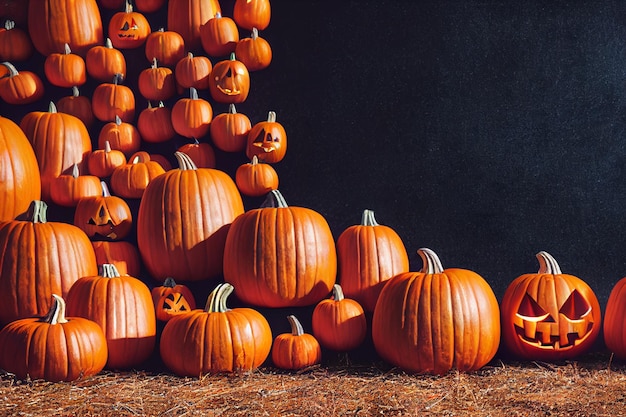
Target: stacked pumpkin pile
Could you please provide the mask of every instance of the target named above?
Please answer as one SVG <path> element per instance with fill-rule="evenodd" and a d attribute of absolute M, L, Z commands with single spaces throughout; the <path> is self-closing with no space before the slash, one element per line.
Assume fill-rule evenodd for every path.
<path fill-rule="evenodd" d="M 572 357 L 589 349 L 599 333 L 600 313 L 594 294 L 582 280 L 561 274 L 556 261 L 542 251 L 540 272 L 515 280 L 500 306 L 488 283 L 474 271 L 444 268 L 433 250 L 419 249 L 424 268 L 411 273 L 404 243 L 392 228 L 378 224 L 372 211 L 364 210 L 361 223 L 347 228 L 335 239 L 325 218 L 312 208 L 289 206 L 278 189 L 276 165 L 286 156 L 287 134 L 274 113 L 254 124 L 234 106 L 247 101 L 253 72 L 267 69 L 272 59 L 271 45 L 258 34 L 270 24 L 269 0 L 234 0 L 232 18 L 224 16 L 218 0 L 101 0 L 18 0 L 3 3 L 2 15 L 11 17 L 0 34 L 0 98 L 10 106 L 37 105 L 49 99 L 48 111 L 27 111 L 18 121 L 0 116 L 0 326 L 0 367 L 23 377 L 70 380 L 98 373 L 105 367 L 124 370 L 142 365 L 158 349 L 162 361 L 173 373 L 190 376 L 255 369 L 270 357 L 277 367 L 294 370 L 320 363 L 322 348 L 339 352 L 356 349 L 370 336 L 380 357 L 406 371 L 442 374 L 454 368 L 464 371 L 479 369 L 496 356 L 502 332 L 508 347 L 519 356 L 551 360 Z M 260 309 L 287 309 L 291 332 L 273 336 L 272 328 Z M 246 155 L 234 176 L 218 168 L 215 148 L 224 153 Z M 145 54 L 146 67 L 135 78 L 128 75 L 126 62 Z M 196 308 L 198 294 L 185 284 L 213 286 L 203 308 Z M 17 67 L 38 57 L 44 58 L 43 76 Z M 152 30 L 149 18 L 167 12 L 168 30 Z M 307 333 L 295 313 L 311 306 L 311 333 Z M 245 210 L 243 196 L 266 198 L 261 207 Z M 47 219 L 48 207 L 60 207 L 69 221 Z M 188 142 L 175 148 L 171 159 L 150 150 L 170 148 L 182 138 Z M 613 324 L 625 313 L 613 306 L 605 322 Z M 244 306 L 230 309 L 226 301 L 233 291 Z M 55 88 L 73 89 L 70 96 L 54 97 Z M 137 114 L 135 103 L 138 96 L 146 100 L 147 107 Z M 91 94 L 82 96 L 78 88 L 96 82 Z M 212 117 L 215 104 L 227 106 L 229 110 Z M 105 40 L 102 14 L 110 13 Z M 242 30 L 252 35 L 241 39 Z"/>

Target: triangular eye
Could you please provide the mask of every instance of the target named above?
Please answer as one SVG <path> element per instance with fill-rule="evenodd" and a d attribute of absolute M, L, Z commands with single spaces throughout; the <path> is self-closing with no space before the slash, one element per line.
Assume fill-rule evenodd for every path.
<path fill-rule="evenodd" d="M 265 138 L 265 133 L 264 129 L 261 129 L 261 130 L 253 142 L 258 144 L 262 144 L 264 142 Z"/>
<path fill-rule="evenodd" d="M 591 305 L 587 301 L 580 293 L 577 289 L 574 289 L 568 298 L 563 304 L 558 312 L 564 315 L 571 320 L 577 320 L 582 318 L 586 315 L 591 312 Z"/>
<path fill-rule="evenodd" d="M 101 218 L 105 216 L 106 214 L 106 212 L 105 207 L 101 206 L 99 212 L 99 217 Z"/>
<path fill-rule="evenodd" d="M 517 315 L 527 320 L 532 321 L 543 321 L 549 319 L 548 321 L 553 321 L 548 312 L 546 312 L 527 292 L 521 302 L 518 310 Z"/>
<path fill-rule="evenodd" d="M 267 132 L 266 136 L 265 137 L 265 141 L 269 143 L 272 143 L 273 141 L 273 139 L 270 132 Z"/>
<path fill-rule="evenodd" d="M 128 22 L 125 22 L 123 26 L 119 29 L 123 31 L 127 31 L 129 30 L 129 26 Z"/>

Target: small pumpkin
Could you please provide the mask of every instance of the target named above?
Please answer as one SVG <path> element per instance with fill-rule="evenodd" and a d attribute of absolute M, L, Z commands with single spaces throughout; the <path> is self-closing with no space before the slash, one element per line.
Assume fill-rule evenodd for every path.
<path fill-rule="evenodd" d="M 250 72 L 261 70 L 269 67 L 272 60 L 272 48 L 267 40 L 259 36 L 257 28 L 253 28 L 250 37 L 241 39 L 237 44 L 235 50 L 235 54 L 240 61 L 244 63 Z"/>
<path fill-rule="evenodd" d="M 182 376 L 199 377 L 206 374 L 241 372 L 254 370 L 264 363 L 270 353 L 272 344 L 272 331 L 265 317 L 254 309 L 242 307 L 230 309 L 227 305 L 227 299 L 234 289 L 230 284 L 223 283 L 216 286 L 209 296 L 204 310 L 194 309 L 190 313 L 173 316 L 164 326 L 160 341 L 160 351 L 163 362 L 173 373 Z"/>
<path fill-rule="evenodd" d="M 0 28 L 0 61 L 18 62 L 22 61 L 26 61 L 33 55 L 34 49 L 33 45 L 27 32 L 15 25 L 15 20 L 7 19 L 4 24 L 4 28 Z"/>
<path fill-rule="evenodd" d="M 79 118 L 85 125 L 88 129 L 92 126 L 95 119 L 92 110 L 91 99 L 87 96 L 81 95 L 78 86 L 73 86 L 71 95 L 60 98 L 56 103 L 57 111 L 64 113 L 70 114 Z"/>
<path fill-rule="evenodd" d="M 269 0 L 236 0 L 234 6 L 233 13 L 233 17 L 238 26 L 244 29 L 251 30 L 256 27 L 259 30 L 264 30 L 269 25 L 271 17 L 271 8 Z"/>
<path fill-rule="evenodd" d="M 188 313 L 196 308 L 195 300 L 191 289 L 185 285 L 181 284 L 177 284 L 172 277 L 166 278 L 161 286 L 154 287 L 151 292 L 153 301 L 155 308 L 157 320 L 167 322 L 174 316 L 180 314 Z"/>
<path fill-rule="evenodd" d="M 215 168 L 216 162 L 215 152 L 209 143 L 201 142 L 194 138 L 194 142 L 181 145 L 177 150 L 186 154 L 187 154 L 198 168 Z"/>
<path fill-rule="evenodd" d="M 136 126 L 130 122 L 124 122 L 119 116 L 115 116 L 114 120 L 104 124 L 100 130 L 98 137 L 98 144 L 99 148 L 105 148 L 107 141 L 111 148 L 123 152 L 127 158 L 140 149 L 142 141 L 141 136 Z"/>
<path fill-rule="evenodd" d="M 209 128 L 210 135 L 215 146 L 219 149 L 225 152 L 243 152 L 246 148 L 248 134 L 251 128 L 251 122 L 247 115 L 243 113 L 238 113 L 234 103 L 230 103 L 228 112 L 218 114 L 212 121 Z"/>
<path fill-rule="evenodd" d="M 185 56 L 185 46 L 183 37 L 178 33 L 174 31 L 165 31 L 162 27 L 160 29 L 152 33 L 147 37 L 145 47 L 145 56 L 151 63 L 155 58 L 161 65 L 172 68 Z"/>
<path fill-rule="evenodd" d="M 87 79 L 87 74 L 85 60 L 80 55 L 72 53 L 70 46 L 65 43 L 65 48 L 63 53 L 53 53 L 47 56 L 44 62 L 44 72 L 48 81 L 55 86 L 69 88 L 76 86 L 80 86 L 86 83 Z"/>
<path fill-rule="evenodd" d="M 241 103 L 247 99 L 250 89 L 250 74 L 244 63 L 236 59 L 235 53 L 231 53 L 229 59 L 221 60 L 214 65 L 209 78 L 209 92 L 214 100 L 221 103 Z"/>
<path fill-rule="evenodd" d="M 98 374 L 105 366 L 108 354 L 106 339 L 102 330 L 96 322 L 80 317 L 66 317 L 65 301 L 58 294 L 52 294 L 53 301 L 47 314 L 40 318 L 24 318 L 11 322 L 0 331 L 0 368 L 15 375 L 20 379 L 46 380 L 51 382 L 72 381 Z"/>
<path fill-rule="evenodd" d="M 111 176 L 114 170 L 118 167 L 125 165 L 127 161 L 126 157 L 121 150 L 112 149 L 109 141 L 105 141 L 103 148 L 92 151 L 87 158 L 87 164 L 88 170 L 91 174 L 103 179 Z"/>
<path fill-rule="evenodd" d="M 83 230 L 89 238 L 94 239 L 119 240 L 128 236 L 132 227 L 132 213 L 126 201 L 120 197 L 111 195 L 105 182 L 101 180 L 102 193 L 98 196 L 88 197 L 80 199 L 76 206 L 74 214 L 73 224 Z"/>
<path fill-rule="evenodd" d="M 191 86 L 189 98 L 181 98 L 173 105 L 171 115 L 173 129 L 180 135 L 189 138 L 200 138 L 204 136 L 209 132 L 209 128 L 213 115 L 213 110 L 209 101 L 199 97 L 196 89 Z"/>
<path fill-rule="evenodd" d="M 115 121 L 117 116 L 124 122 L 133 122 L 135 115 L 135 96 L 133 90 L 128 86 L 121 84 L 122 78 L 121 74 L 116 74 L 113 78 L 112 82 L 101 83 L 94 89 L 92 97 L 92 110 L 96 118 L 103 122 L 108 122 Z"/>
<path fill-rule="evenodd" d="M 144 45 L 148 37 L 152 33 L 150 23 L 144 14 L 134 11 L 131 0 L 126 0 L 124 11 L 117 12 L 110 18 L 108 26 L 108 34 L 114 47 L 121 49 L 132 49 L 140 47 Z"/>
<path fill-rule="evenodd" d="M 279 179 L 277 172 L 271 165 L 258 162 L 258 157 L 254 155 L 251 162 L 240 165 L 237 169 L 235 175 L 235 180 L 238 187 L 242 194 L 255 197 L 261 196 L 266 194 L 272 190 L 278 189 Z"/>
<path fill-rule="evenodd" d="M 160 143 L 165 142 L 171 139 L 176 135 L 171 118 L 171 109 L 165 106 L 163 102 L 159 101 L 158 106 L 153 107 L 150 101 L 148 101 L 148 105 L 146 109 L 142 110 L 139 115 L 137 121 L 137 128 L 143 141 L 150 143 Z"/>
<path fill-rule="evenodd" d="M 62 174 L 52 180 L 50 184 L 50 199 L 57 205 L 65 207 L 75 207 L 81 199 L 97 196 L 101 195 L 103 191 L 100 180 L 96 175 L 80 174 L 78 164 L 74 164 L 72 170 L 71 174 Z"/>
<path fill-rule="evenodd" d="M 127 66 L 125 56 L 119 49 L 114 48 L 110 38 L 107 38 L 104 45 L 96 45 L 89 49 L 85 57 L 86 70 L 89 76 L 100 82 L 109 82 L 117 75 L 122 79 L 126 78 Z"/>
<path fill-rule="evenodd" d="M 209 88 L 209 78 L 213 67 L 209 58 L 204 56 L 196 55 L 190 52 L 185 57 L 179 60 L 175 67 L 175 77 L 177 82 L 182 88 L 187 89 L 192 87 L 198 90 L 205 90 Z"/>
<path fill-rule="evenodd" d="M 35 102 L 44 96 L 45 89 L 44 84 L 40 77 L 35 73 L 31 71 L 18 71 L 14 65 L 8 62 L 3 62 L 1 65 L 8 68 L 8 74 L 0 79 L 0 98 L 9 104 L 29 104 Z"/>
<path fill-rule="evenodd" d="M 258 156 L 259 161 L 269 163 L 276 163 L 281 161 L 285 156 L 287 149 L 287 134 L 282 124 L 276 121 L 276 113 L 270 110 L 267 120 L 256 123 L 247 134 L 247 141 L 246 154 L 251 160 L 254 155 Z"/>
<path fill-rule="evenodd" d="M 218 12 L 210 19 L 205 24 L 200 27 L 200 38 L 203 50 L 209 55 L 217 57 L 226 56 L 235 51 L 236 46 L 239 41 L 239 30 L 235 21 L 231 18 L 223 16 Z"/>
<path fill-rule="evenodd" d="M 148 100 L 162 101 L 172 98 L 176 93 L 176 82 L 173 70 L 165 66 L 159 66 L 156 58 L 154 58 L 151 66 L 141 71 L 138 78 L 138 88 L 142 96 Z"/>
<path fill-rule="evenodd" d="M 352 350 L 361 345 L 365 339 L 367 334 L 367 321 L 364 310 L 360 304 L 355 300 L 344 297 L 341 285 L 335 284 L 333 288 L 332 298 L 320 301 L 315 307 L 312 314 L 312 326 L 313 334 L 322 346 L 328 349 L 342 352 Z"/>
<path fill-rule="evenodd" d="M 139 155 L 131 158 L 127 164 L 118 167 L 114 169 L 111 175 L 110 182 L 112 191 L 123 198 L 140 199 L 142 196 L 147 186 L 151 181 L 165 172 L 164 168 L 158 162 L 151 160 L 141 161 Z"/>
<path fill-rule="evenodd" d="M 288 370 L 298 370 L 319 364 L 321 363 L 322 355 L 320 344 L 313 334 L 305 333 L 299 320 L 293 314 L 287 317 L 291 327 L 291 332 L 277 335 L 273 343 L 271 355 L 274 365 L 278 368 Z"/>

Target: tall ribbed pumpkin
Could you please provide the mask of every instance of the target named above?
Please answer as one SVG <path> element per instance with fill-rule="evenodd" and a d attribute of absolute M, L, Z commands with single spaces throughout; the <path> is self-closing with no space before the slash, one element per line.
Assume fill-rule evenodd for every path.
<path fill-rule="evenodd" d="M 27 210 L 30 202 L 41 198 L 41 184 L 38 163 L 31 144 L 18 125 L 11 120 L 0 116 L 0 202 L 0 221 L 12 220 Z"/>
<path fill-rule="evenodd" d="M 372 320 L 372 338 L 376 351 L 386 361 L 408 372 L 443 374 L 454 368 L 460 371 L 476 371 L 489 362 L 496 354 L 500 339 L 500 323 L 498 302 L 489 284 L 478 274 L 469 270 L 457 268 L 443 269 L 440 260 L 432 250 L 424 248 L 418 251 L 423 261 L 422 271 L 401 273 L 388 280 L 381 292 L 375 308 Z"/>
<path fill-rule="evenodd" d="M 224 280 L 238 288 L 238 297 L 246 303 L 263 307 L 287 307 L 312 305 L 320 301 L 328 295 L 335 284 L 337 265 L 334 240 L 327 222 L 320 213 L 305 207 L 288 206 L 279 190 L 272 190 L 261 208 L 248 211 L 233 221 L 227 236 L 224 254 Z"/>
<path fill-rule="evenodd" d="M 74 52 L 84 57 L 89 48 L 103 43 L 103 26 L 100 12 L 96 0 L 29 0 L 28 27 L 31 39 L 37 51 L 46 56 L 56 52 L 63 54 L 66 42 Z"/>
<path fill-rule="evenodd" d="M 41 198 L 45 201 L 50 202 L 50 185 L 55 178 L 64 173 L 70 173 L 76 163 L 80 171 L 86 170 L 86 158 L 92 150 L 91 138 L 85 124 L 77 117 L 69 114 L 58 112 L 55 105 L 51 102 L 47 112 L 39 111 L 33 111 L 26 114 L 20 122 L 20 127 L 24 132 L 33 148 L 38 161 L 41 180 Z"/>
<path fill-rule="evenodd" d="M 197 168 L 189 156 L 181 152 L 175 152 L 180 168 L 168 171 L 150 181 L 143 194 L 137 218 L 137 241 L 140 253 L 146 267 L 151 276 L 160 282 L 171 276 L 177 281 L 195 281 L 214 278 L 221 274 L 225 241 L 229 224 L 244 211 L 243 202 L 234 182 L 225 172 L 210 168 Z"/>
<path fill-rule="evenodd" d="M 214 17 L 216 13 L 221 12 L 221 8 L 218 0 L 171 0 L 168 2 L 167 23 L 168 30 L 177 32 L 183 37 L 186 51 L 202 51 L 202 47 L 200 33 L 200 29 L 206 22 Z"/>
<path fill-rule="evenodd" d="M 0 299 L 0 323 L 6 323 L 16 319 L 43 315 L 51 308 L 52 294 L 58 294 L 65 297 L 73 283 L 81 277 L 97 273 L 96 259 L 93 247 L 87 235 L 79 228 L 71 224 L 59 222 L 47 222 L 46 213 L 47 205 L 41 201 L 32 201 L 26 220 L 16 220 L 0 223 Z"/>

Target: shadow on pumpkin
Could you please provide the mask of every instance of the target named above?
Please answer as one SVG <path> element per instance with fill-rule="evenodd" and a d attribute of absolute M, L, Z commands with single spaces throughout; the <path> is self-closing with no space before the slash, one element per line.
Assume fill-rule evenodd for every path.
<path fill-rule="evenodd" d="M 108 358 L 106 366 L 107 369 L 121 369 L 119 370 L 134 368 L 139 366 L 150 359 L 155 349 L 156 343 L 156 334 L 150 336 L 131 338 L 107 339 L 108 353 Z"/>

